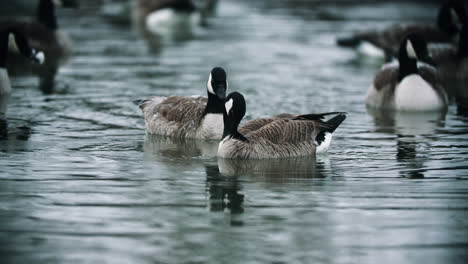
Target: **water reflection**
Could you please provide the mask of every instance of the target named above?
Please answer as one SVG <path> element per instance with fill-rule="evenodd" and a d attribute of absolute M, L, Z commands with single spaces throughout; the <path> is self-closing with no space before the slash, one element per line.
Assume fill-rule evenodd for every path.
<path fill-rule="evenodd" d="M 217 152 L 218 145 L 218 141 L 210 141 L 187 139 L 182 139 L 159 135 L 150 134 L 146 134 L 143 146 L 143 149 L 148 158 L 153 159 L 182 159 L 205 158 L 215 157 Z"/>
<path fill-rule="evenodd" d="M 448 91 L 449 96 L 453 98 L 457 106 L 457 114 L 461 116 L 467 117 L 468 115 L 468 80 L 455 80 L 451 79 L 453 80 L 445 80 L 444 84 Z"/>
<path fill-rule="evenodd" d="M 430 159 L 429 155 L 431 142 L 437 139 L 436 135 L 437 130 L 443 127 L 445 123 L 446 112 L 399 112 L 379 109 L 367 108 L 368 113 L 373 117 L 376 128 L 376 132 L 387 133 L 396 135 L 396 159 L 402 167 L 398 172 L 402 177 L 411 178 L 424 178 L 424 173 L 426 170 L 424 166 L 424 162 Z"/>
<path fill-rule="evenodd" d="M 207 177 L 206 182 L 206 190 L 208 194 L 208 206 L 209 210 L 214 212 L 219 211 L 227 211 L 233 214 L 239 214 L 244 212 L 243 205 L 244 199 L 244 195 L 239 193 L 241 189 L 241 185 L 239 181 L 238 177 L 227 177 L 221 174 L 217 165 L 205 165 Z"/>
<path fill-rule="evenodd" d="M 325 177 L 325 166 L 322 160 L 327 158 L 325 157 L 321 157 L 320 161 L 317 161 L 316 156 L 308 156 L 304 157 L 299 157 L 283 159 L 248 160 L 223 159 L 219 158 L 218 163 L 220 173 L 225 176 L 230 176 L 247 175 L 263 179 L 264 181 L 279 182 L 290 181 L 295 178 L 321 178 Z"/>
<path fill-rule="evenodd" d="M 0 140 L 4 141 L 1 145 L 0 151 L 10 152 L 18 140 L 22 141 L 26 141 L 29 139 L 31 132 L 31 127 L 26 125 L 14 123 L 13 127 L 9 128 L 7 116 L 7 112 L 8 104 L 10 97 L 9 93 L 4 95 L 0 95 Z M 14 126 L 18 125 L 16 128 Z"/>

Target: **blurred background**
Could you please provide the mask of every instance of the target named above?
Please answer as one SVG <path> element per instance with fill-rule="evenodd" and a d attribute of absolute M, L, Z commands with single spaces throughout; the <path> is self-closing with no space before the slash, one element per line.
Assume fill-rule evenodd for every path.
<path fill-rule="evenodd" d="M 367 110 L 363 101 L 376 73 L 385 62 L 385 56 L 369 56 L 365 51 L 337 46 L 337 38 L 362 30 L 382 29 L 395 24 L 414 23 L 435 25 L 440 6 L 446 1 L 376 1 L 242 0 L 194 1 L 199 17 L 153 30 L 136 1 L 78 0 L 79 7 L 56 7 L 57 27 L 71 41 L 70 51 L 46 59 L 47 70 L 26 74 L 10 72 L 11 95 L 1 97 L 0 154 L 0 252 L 3 263 L 292 263 L 465 263 L 468 256 L 468 162 L 468 122 L 466 81 L 447 78 L 443 80 L 450 99 L 448 111 L 420 114 L 402 114 Z M 247 109 L 246 120 L 282 113 L 348 112 L 347 118 L 335 133 L 329 153 L 312 157 L 267 161 L 236 162 L 216 158 L 217 142 L 178 140 L 145 134 L 145 124 L 140 109 L 131 101 L 155 95 L 206 95 L 206 84 L 210 70 L 219 65 L 226 69 L 230 92 L 239 91 L 246 97 Z M 2 18 L 21 17 L 26 21 L 34 20 L 37 12 L 32 2 L 14 7 L 13 1 L 5 1 L 0 7 Z"/>

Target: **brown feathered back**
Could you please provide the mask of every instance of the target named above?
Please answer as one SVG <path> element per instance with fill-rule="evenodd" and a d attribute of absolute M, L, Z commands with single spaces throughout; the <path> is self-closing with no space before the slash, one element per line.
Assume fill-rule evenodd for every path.
<path fill-rule="evenodd" d="M 194 138 L 200 124 L 207 101 L 207 98 L 201 97 L 172 96 L 167 98 L 155 97 L 150 98 L 141 103 L 140 107 L 143 111 L 148 131 L 154 134 L 160 134 L 178 137 L 185 137 Z"/>

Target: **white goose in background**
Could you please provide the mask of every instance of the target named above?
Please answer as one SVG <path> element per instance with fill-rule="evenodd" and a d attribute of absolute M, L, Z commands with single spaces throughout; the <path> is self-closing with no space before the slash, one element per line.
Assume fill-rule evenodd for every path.
<path fill-rule="evenodd" d="M 211 70 L 207 84 L 207 91 L 208 97 L 194 97 L 178 96 L 162 97 L 156 96 L 140 101 L 135 101 L 143 112 L 148 133 L 164 135 L 182 138 L 213 139 L 220 139 L 223 132 L 223 117 L 224 101 L 228 85 L 225 70 L 220 67 L 216 67 Z"/>
<path fill-rule="evenodd" d="M 239 92 L 233 92 L 227 96 L 225 105 L 224 118 L 224 130 L 222 138 L 218 148 L 217 157 L 233 159 L 263 159 L 282 158 L 306 156 L 328 151 L 332 138 L 332 134 L 347 116 L 343 113 L 339 112 L 316 114 L 299 115 L 283 114 L 268 118 L 263 118 L 250 121 L 239 128 L 240 123 L 245 114 L 246 110 L 245 99 Z M 327 121 L 323 121 L 324 116 L 333 114 L 337 115 Z"/>
<path fill-rule="evenodd" d="M 397 110 L 402 111 L 433 111 L 444 110 L 447 108 L 448 100 L 446 92 L 439 79 L 439 75 L 436 68 L 423 62 L 433 63 L 429 55 L 426 42 L 423 37 L 417 34 L 411 34 L 404 38 L 400 45 L 398 63 L 386 63 L 377 73 L 372 84 L 368 90 L 365 100 L 367 107 Z"/>

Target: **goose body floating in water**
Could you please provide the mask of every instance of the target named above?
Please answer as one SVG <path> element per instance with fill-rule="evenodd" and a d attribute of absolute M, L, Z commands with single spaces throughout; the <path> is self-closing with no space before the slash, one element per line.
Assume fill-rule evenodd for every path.
<path fill-rule="evenodd" d="M 143 112 L 148 133 L 154 134 L 158 134 L 182 138 L 213 139 L 220 139 L 223 132 L 223 117 L 224 101 L 228 85 L 225 71 L 220 67 L 215 67 L 211 71 L 207 85 L 207 89 L 208 97 L 194 97 L 178 96 L 162 97 L 156 96 L 140 101 L 136 101 Z"/>
<path fill-rule="evenodd" d="M 299 115 L 283 114 L 268 118 L 264 118 L 253 120 L 239 127 L 239 125 L 246 112 L 246 107 L 244 98 L 240 93 L 232 92 L 226 99 L 224 115 L 224 130 L 222 138 L 218 148 L 217 157 L 233 159 L 267 159 L 306 156 L 328 151 L 332 138 L 332 134 L 335 130 L 343 121 L 346 117 L 345 113 L 338 112 L 315 114 Z M 335 114 L 335 116 L 327 121 L 323 121 L 324 116 Z"/>
<path fill-rule="evenodd" d="M 366 97 L 366 103 L 368 107 L 390 109 L 402 111 L 432 111 L 443 110 L 447 108 L 448 99 L 446 92 L 439 79 L 439 75 L 437 69 L 428 63 L 433 63 L 431 58 L 428 52 L 427 45 L 423 37 L 417 34 L 409 34 L 401 43 L 399 52 L 398 63 L 386 63 L 377 73 L 372 84 L 368 90 Z"/>
<path fill-rule="evenodd" d="M 133 18 L 136 24 L 139 28 L 161 37 L 173 39 L 182 38 L 186 35 L 190 35 L 199 26 L 205 23 L 205 19 L 210 12 L 216 7 L 217 0 L 205 0 L 204 5 L 199 9 L 192 0 L 137 0 L 134 7 Z"/>
<path fill-rule="evenodd" d="M 397 57 L 399 46 L 404 37 L 411 33 L 417 33 L 423 36 L 428 43 L 436 42 L 439 43 L 455 43 L 459 31 L 465 22 L 466 24 L 467 16 L 465 8 L 461 1 L 449 1 L 440 8 L 436 24 L 432 25 L 426 24 L 397 24 L 384 29 L 378 30 L 359 31 L 349 36 L 341 37 L 337 39 L 337 45 L 356 48 L 365 54 L 371 56 L 385 56 L 389 61 L 393 57 Z"/>

